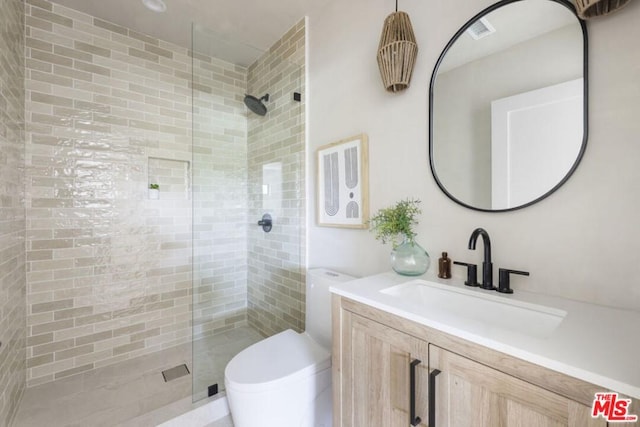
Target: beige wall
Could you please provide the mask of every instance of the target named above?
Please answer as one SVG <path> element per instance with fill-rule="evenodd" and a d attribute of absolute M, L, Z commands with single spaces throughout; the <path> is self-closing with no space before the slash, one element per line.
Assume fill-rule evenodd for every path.
<path fill-rule="evenodd" d="M 248 192 L 249 214 L 248 247 L 248 291 L 249 323 L 266 337 L 290 328 L 299 331 L 304 330 L 305 310 L 304 250 L 305 180 L 304 150 L 305 120 L 304 112 L 305 84 L 304 74 L 305 52 L 305 19 L 286 32 L 265 54 L 248 68 L 248 93 L 260 98 L 266 93 L 270 93 L 270 100 L 266 104 L 269 112 L 263 117 L 248 113 Z M 272 232 L 265 233 L 255 225 L 265 212 L 275 218 Z M 293 101 L 293 92 L 302 93 L 302 102 Z"/>
<path fill-rule="evenodd" d="M 430 2 L 403 2 L 400 6 L 410 14 L 420 49 L 411 87 L 404 93 L 388 94 L 382 88 L 375 58 L 383 21 L 394 5 L 381 1 L 356 0 L 348 2 L 335 1 L 309 19 L 309 162 L 317 146 L 365 131 L 370 139 L 370 162 L 371 208 L 373 212 L 404 197 L 419 197 L 422 201 L 423 212 L 417 238 L 436 261 L 441 251 L 448 251 L 451 259 L 481 263 L 481 250 L 469 251 L 466 246 L 472 229 L 481 226 L 488 230 L 492 239 L 495 266 L 531 271 L 531 277 L 517 277 L 512 280 L 515 290 L 529 290 L 603 304 L 640 310 L 640 283 L 637 279 L 637 269 L 640 262 L 640 229 L 637 225 L 637 213 L 640 209 L 639 181 L 640 89 L 638 78 L 640 63 L 636 43 L 640 36 L 640 3 L 632 3 L 618 13 L 589 22 L 590 134 L 586 153 L 577 171 L 566 184 L 550 197 L 531 207 L 510 213 L 492 214 L 468 210 L 450 201 L 437 187 L 428 167 L 427 102 L 429 79 L 438 56 L 450 38 L 470 17 L 491 4 L 490 0 L 438 0 Z M 309 236 L 309 266 L 327 266 L 353 274 L 364 275 L 389 270 L 389 248 L 380 244 L 366 231 L 319 228 L 311 214 Z M 454 276 L 463 278 L 463 268 L 454 267 Z M 310 178 L 310 195 L 315 193 L 315 182 Z M 309 212 L 314 212 L 313 197 L 309 197 Z M 316 173 L 313 165 L 308 177 Z"/>
<path fill-rule="evenodd" d="M 25 386 L 25 299 L 26 289 L 24 240 L 25 236 L 24 181 L 24 66 L 23 54 L 24 46 L 24 6 L 21 0 L 9 0 L 0 2 L 0 74 L 0 343 L 0 425 L 7 426 L 15 414 Z"/>

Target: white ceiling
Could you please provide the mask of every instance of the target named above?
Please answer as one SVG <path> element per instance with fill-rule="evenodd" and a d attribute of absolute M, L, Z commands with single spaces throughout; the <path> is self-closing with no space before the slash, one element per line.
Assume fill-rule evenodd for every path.
<path fill-rule="evenodd" d="M 576 16 L 565 7 L 555 2 L 538 2 L 534 1 L 528 2 L 523 1 L 510 4 L 495 10 L 485 16 L 491 25 L 495 28 L 496 32 L 479 40 L 475 40 L 468 34 L 463 34 L 448 51 L 444 61 L 440 64 L 439 72 L 445 72 L 465 64 L 501 51 L 515 45 L 540 36 L 563 27 L 571 25 L 579 29 L 579 22 Z"/>
<path fill-rule="evenodd" d="M 204 53 L 211 54 L 234 63 L 245 66 L 251 64 L 261 53 L 265 51 L 304 16 L 325 6 L 330 0 L 164 0 L 167 6 L 167 11 L 163 13 L 156 13 L 149 10 L 143 5 L 141 0 L 52 0 L 52 1 L 96 17 L 181 46 L 190 48 L 192 39 L 192 23 L 197 25 L 197 49 Z"/>

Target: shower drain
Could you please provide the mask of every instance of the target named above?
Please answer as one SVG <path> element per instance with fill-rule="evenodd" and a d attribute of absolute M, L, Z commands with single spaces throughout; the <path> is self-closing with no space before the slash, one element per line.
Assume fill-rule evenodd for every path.
<path fill-rule="evenodd" d="M 183 364 L 178 366 L 162 371 L 162 373 L 165 383 L 173 380 L 190 374 L 190 373 L 186 364 Z"/>

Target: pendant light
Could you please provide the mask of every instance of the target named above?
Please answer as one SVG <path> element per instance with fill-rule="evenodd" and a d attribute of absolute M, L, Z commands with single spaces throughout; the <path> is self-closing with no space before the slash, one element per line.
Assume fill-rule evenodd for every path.
<path fill-rule="evenodd" d="M 575 3 L 578 16 L 584 20 L 600 16 L 607 15 L 615 11 L 628 4 L 630 0 L 576 0 Z"/>
<path fill-rule="evenodd" d="M 377 60 L 383 83 L 387 91 L 394 92 L 399 92 L 408 88 L 411 78 L 417 55 L 418 48 L 409 16 L 406 12 L 398 11 L 398 4 L 396 0 L 396 11 L 388 16 L 385 20 L 379 45 L 377 56 Z"/>

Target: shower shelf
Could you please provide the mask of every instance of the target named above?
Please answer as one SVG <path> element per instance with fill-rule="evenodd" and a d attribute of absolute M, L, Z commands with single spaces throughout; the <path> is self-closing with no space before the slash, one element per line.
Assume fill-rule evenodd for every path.
<path fill-rule="evenodd" d="M 148 176 L 147 189 L 152 184 L 157 184 L 162 192 L 162 200 L 189 200 L 191 187 L 191 165 L 190 161 L 156 157 L 148 157 Z M 149 190 L 149 198 L 153 199 Z"/>

